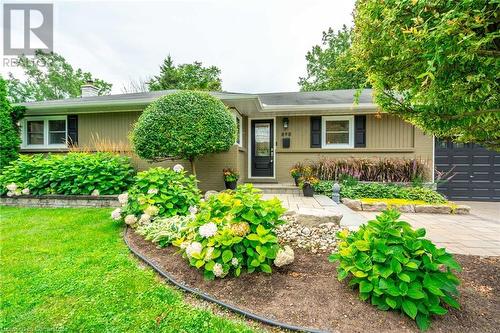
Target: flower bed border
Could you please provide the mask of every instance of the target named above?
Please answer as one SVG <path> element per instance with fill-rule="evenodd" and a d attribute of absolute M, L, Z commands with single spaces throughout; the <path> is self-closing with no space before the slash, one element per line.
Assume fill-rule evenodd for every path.
<path fill-rule="evenodd" d="M 470 207 L 465 205 L 456 205 L 453 209 L 450 205 L 442 204 L 435 204 L 417 205 L 409 203 L 400 205 L 394 204 L 390 206 L 402 213 L 416 213 L 439 214 L 447 214 L 466 215 L 470 214 Z M 383 201 L 366 203 L 362 202 L 362 200 L 356 199 L 342 198 L 342 203 L 346 206 L 355 211 L 361 211 L 380 212 L 386 210 L 389 205 Z"/>
<path fill-rule="evenodd" d="M 164 271 L 158 266 L 136 250 L 131 246 L 127 237 L 131 229 L 127 226 L 123 235 L 123 239 L 126 245 L 133 254 L 149 266 L 169 282 L 182 290 L 193 294 L 205 300 L 216 304 L 220 306 L 243 316 L 263 323 L 269 325 L 292 331 L 318 333 L 325 333 L 325 331 L 309 328 L 291 325 L 261 316 L 244 310 L 238 307 L 230 305 L 203 292 L 196 288 L 193 288 L 173 278 L 169 273 Z"/>
<path fill-rule="evenodd" d="M 56 208 L 67 207 L 89 207 L 93 208 L 108 207 L 120 207 L 120 203 L 118 201 L 118 195 L 101 195 L 97 196 L 85 195 L 42 195 L 40 196 L 26 195 L 10 197 L 4 196 L 0 197 L 0 206 L 12 206 L 35 207 L 52 207 Z"/>

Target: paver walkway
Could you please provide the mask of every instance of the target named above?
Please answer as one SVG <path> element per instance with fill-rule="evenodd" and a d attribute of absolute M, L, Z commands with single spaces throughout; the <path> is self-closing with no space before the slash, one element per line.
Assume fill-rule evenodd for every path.
<path fill-rule="evenodd" d="M 322 195 L 316 195 L 313 197 L 304 197 L 303 195 L 295 194 L 279 194 L 265 193 L 261 195 L 265 201 L 266 200 L 276 197 L 282 201 L 283 207 L 290 211 L 297 211 L 301 208 L 329 209 L 335 209 L 336 204 L 331 199 L 326 196 Z"/>
<path fill-rule="evenodd" d="M 426 238 L 435 242 L 437 246 L 446 248 L 450 253 L 485 256 L 500 256 L 500 203 L 472 202 L 459 202 L 471 206 L 471 215 L 411 214 L 402 214 L 401 218 L 409 223 L 415 228 L 425 228 L 427 232 Z M 262 198 L 267 199 L 278 197 L 282 202 L 284 207 L 291 211 L 296 211 L 300 208 L 333 209 L 340 211 L 344 215 L 341 221 L 341 225 L 353 229 L 370 219 L 374 219 L 378 212 L 354 212 L 342 204 L 337 206 L 331 199 L 325 196 L 317 195 L 313 197 L 306 197 L 296 194 L 277 194 L 265 193 Z"/>
<path fill-rule="evenodd" d="M 483 203 L 463 202 L 471 207 L 471 215 L 413 214 L 402 214 L 401 219 L 407 221 L 415 228 L 425 228 L 427 232 L 426 237 L 436 243 L 437 246 L 446 248 L 449 252 L 461 254 L 487 256 L 500 256 L 500 203 Z M 367 219 L 372 219 L 378 214 L 371 212 L 357 212 Z"/>

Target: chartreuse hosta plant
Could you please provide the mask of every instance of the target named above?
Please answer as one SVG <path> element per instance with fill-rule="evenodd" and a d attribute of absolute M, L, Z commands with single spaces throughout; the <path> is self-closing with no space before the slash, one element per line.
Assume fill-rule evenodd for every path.
<path fill-rule="evenodd" d="M 111 215 L 113 219 L 118 220 L 124 219 L 125 223 L 132 226 L 147 224 L 153 219 L 157 217 L 161 217 L 166 218 L 178 215 L 183 216 L 191 214 L 200 200 L 200 192 L 196 185 L 196 178 L 192 175 L 186 175 L 186 173 L 181 165 L 177 165 L 172 168 L 152 168 L 137 174 L 133 186 L 129 189 L 128 193 L 123 193 L 118 198 L 123 207 L 113 211 Z"/>
<path fill-rule="evenodd" d="M 361 299 L 370 301 L 381 310 L 400 310 L 416 321 L 419 328 L 425 331 L 430 325 L 431 315 L 443 315 L 447 313 L 444 303 L 458 309 L 459 305 L 456 299 L 458 292 L 456 287 L 459 283 L 458 278 L 453 274 L 452 270 L 461 271 L 460 266 L 444 248 L 437 248 L 431 241 L 424 239 L 425 229 L 413 230 L 407 222 L 399 220 L 400 213 L 389 209 L 362 227 L 357 232 L 341 231 L 336 235 L 340 240 L 338 247 L 338 251 L 329 257 L 330 261 L 338 261 L 338 279 L 342 280 L 350 276 L 349 286 L 358 286 Z"/>
<path fill-rule="evenodd" d="M 268 273 L 272 272 L 271 264 L 278 266 L 286 265 L 293 261 L 293 250 L 287 246 L 283 249 L 280 248 L 275 231 L 276 227 L 284 222 L 281 217 L 285 210 L 277 198 L 270 200 L 262 200 L 259 192 L 250 185 L 240 186 L 233 192 L 224 192 L 210 197 L 207 202 L 202 202 L 198 213 L 195 218 L 188 226 L 182 237 L 173 242 L 174 245 L 179 246 L 184 257 L 189 261 L 190 265 L 203 270 L 206 279 L 222 278 L 231 273 L 238 277 L 244 268 L 249 272 L 260 271 Z"/>

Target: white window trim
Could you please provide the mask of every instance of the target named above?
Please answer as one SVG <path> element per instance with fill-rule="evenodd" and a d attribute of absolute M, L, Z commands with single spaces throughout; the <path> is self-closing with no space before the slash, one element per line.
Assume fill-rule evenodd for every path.
<path fill-rule="evenodd" d="M 322 116 L 322 148 L 327 149 L 337 149 L 354 148 L 354 116 Z M 349 144 L 326 144 L 326 121 L 342 121 L 349 120 Z"/>
<path fill-rule="evenodd" d="M 67 143 L 63 144 L 49 144 L 49 131 L 48 120 L 65 120 L 66 126 L 66 137 L 68 133 L 68 125 L 67 116 L 40 116 L 38 117 L 25 117 L 22 121 L 22 129 L 21 133 L 22 137 L 22 141 L 21 148 L 28 149 L 37 149 L 60 148 L 67 148 Z M 39 121 L 44 120 L 44 145 L 30 145 L 26 142 L 28 142 L 28 138 L 27 121 Z"/>
<path fill-rule="evenodd" d="M 241 115 L 237 112 L 233 111 L 233 115 L 235 118 L 236 125 L 238 126 L 238 121 L 237 123 L 236 119 L 239 119 L 239 126 L 238 130 L 239 134 L 239 137 L 235 143 L 237 145 L 241 147 L 243 147 L 243 119 Z"/>

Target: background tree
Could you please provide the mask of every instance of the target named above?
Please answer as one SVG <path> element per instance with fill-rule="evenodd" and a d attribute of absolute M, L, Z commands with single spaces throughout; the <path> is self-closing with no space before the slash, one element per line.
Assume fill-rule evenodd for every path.
<path fill-rule="evenodd" d="M 136 80 L 131 79 L 128 83 L 122 85 L 121 92 L 125 94 L 129 93 L 133 93 L 148 92 L 149 88 L 147 82 L 149 80 L 145 80 L 141 78 L 140 78 Z"/>
<path fill-rule="evenodd" d="M 400 0 L 358 0 L 355 9 L 355 33 L 353 51 L 358 64 L 367 72 L 369 80 L 375 90 L 375 100 L 384 110 L 398 115 L 429 133 L 461 142 L 474 142 L 500 150 L 500 77 L 499 1 L 487 0 L 438 1 Z"/>
<path fill-rule="evenodd" d="M 327 32 L 323 32 L 322 46 L 318 45 L 314 46 L 306 55 L 307 65 L 307 77 L 299 77 L 299 83 L 302 91 L 349 89 L 358 88 L 366 82 L 366 76 L 364 72 L 357 68 L 352 55 L 351 45 L 352 41 L 352 28 L 347 28 L 344 24 L 343 28 L 335 33 L 330 27 Z"/>
<path fill-rule="evenodd" d="M 191 64 L 183 64 L 175 66 L 170 55 L 169 55 L 160 67 L 160 74 L 152 79 L 148 82 L 149 89 L 152 91 L 173 89 L 190 90 L 221 91 L 222 87 L 222 82 L 219 76 L 221 72 L 217 66 L 203 67 L 201 62 L 195 62 Z"/>
<path fill-rule="evenodd" d="M 195 165 L 195 159 L 206 154 L 228 151 L 236 140 L 236 123 L 233 116 L 220 100 L 204 92 L 183 91 L 161 97 L 149 105 L 140 116 L 131 133 L 131 141 L 135 152 L 139 157 L 152 161 L 160 161 L 168 159 L 181 159 L 190 161 L 193 174 L 196 174 Z"/>
<path fill-rule="evenodd" d="M 64 58 L 56 53 L 45 53 L 38 50 L 33 58 L 28 58 L 22 55 L 18 59 L 18 64 L 23 70 L 27 80 L 22 81 L 9 74 L 8 86 L 9 90 L 9 97 L 13 103 L 32 101 L 38 101 L 77 97 L 81 96 L 81 85 L 92 79 L 98 90 L 98 95 L 104 95 L 110 93 L 112 85 L 102 80 L 93 77 L 91 73 L 78 69 L 75 70 Z"/>
<path fill-rule="evenodd" d="M 7 82 L 0 75 L 0 169 L 6 166 L 10 161 L 17 159 L 19 147 L 21 143 L 18 122 L 23 117 L 25 108 L 20 106 L 13 107 L 11 106 L 7 97 Z"/>

